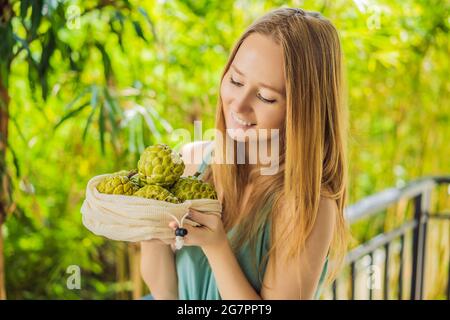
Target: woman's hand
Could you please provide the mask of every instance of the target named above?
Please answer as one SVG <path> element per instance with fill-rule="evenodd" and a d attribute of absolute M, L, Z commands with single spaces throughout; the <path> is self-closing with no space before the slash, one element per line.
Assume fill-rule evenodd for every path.
<path fill-rule="evenodd" d="M 222 221 L 220 217 L 214 214 L 204 214 L 193 209 L 189 209 L 190 214 L 187 218 L 202 225 L 197 227 L 187 224 L 183 224 L 183 227 L 189 232 L 184 237 L 184 245 L 191 246 L 199 246 L 203 249 L 217 247 L 224 244 L 225 241 L 228 241 L 226 233 L 224 229 Z M 170 221 L 169 226 L 175 231 L 179 224 L 175 221 Z"/>

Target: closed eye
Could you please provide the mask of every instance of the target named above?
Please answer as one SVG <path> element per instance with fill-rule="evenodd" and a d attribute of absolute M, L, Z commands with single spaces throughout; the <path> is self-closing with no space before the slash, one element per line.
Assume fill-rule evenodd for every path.
<path fill-rule="evenodd" d="M 233 79 L 230 75 L 230 82 L 234 85 L 238 86 L 238 87 L 242 86 L 242 84 L 233 80 Z"/>
<path fill-rule="evenodd" d="M 264 102 L 270 104 L 272 104 L 276 102 L 276 100 L 272 100 L 266 99 L 263 97 L 258 93 L 257 95 L 259 99 L 260 99 Z M 240 87 L 244 85 L 240 83 L 233 80 L 233 79 L 230 75 L 230 82 L 234 85 L 238 87 Z"/>
<path fill-rule="evenodd" d="M 263 98 L 258 92 L 258 97 L 263 101 L 267 103 L 272 104 L 276 102 L 276 100 L 270 100 Z"/>

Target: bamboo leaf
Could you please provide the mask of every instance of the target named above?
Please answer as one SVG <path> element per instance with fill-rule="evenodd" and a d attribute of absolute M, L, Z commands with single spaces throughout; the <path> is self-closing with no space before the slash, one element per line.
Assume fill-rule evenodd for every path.
<path fill-rule="evenodd" d="M 138 10 L 144 17 L 150 26 L 152 33 L 153 36 L 155 41 L 158 42 L 158 39 L 155 26 L 152 20 L 144 8 L 139 6 L 138 9 Z"/>
<path fill-rule="evenodd" d="M 32 6 L 31 25 L 31 33 L 32 37 L 35 37 L 42 18 L 42 14 L 43 0 L 38 0 L 36 1 L 32 1 L 31 6 Z"/>
<path fill-rule="evenodd" d="M 105 131 L 105 123 L 104 114 L 103 105 L 101 105 L 100 108 L 98 120 L 99 128 L 100 142 L 102 155 L 105 155 L 105 141 L 104 137 Z"/>
<path fill-rule="evenodd" d="M 8 148 L 8 149 L 11 153 L 13 158 L 13 163 L 16 170 L 16 177 L 19 178 L 20 178 L 21 174 L 20 166 L 19 164 L 19 160 L 15 151 L 14 150 L 13 146 L 7 140 Z"/>
<path fill-rule="evenodd" d="M 110 29 L 115 35 L 116 33 L 117 39 L 118 37 L 118 42 L 122 52 L 125 52 L 125 49 L 123 45 L 123 39 L 122 35 L 123 27 L 121 30 L 117 30 L 114 25 L 114 18 L 109 21 Z"/>
<path fill-rule="evenodd" d="M 108 102 L 108 101 L 105 100 L 104 103 L 111 126 L 112 130 L 111 135 L 113 141 L 115 141 L 116 136 L 118 131 L 116 119 L 111 107 Z"/>
<path fill-rule="evenodd" d="M 92 85 L 91 88 L 91 97 L 90 104 L 92 108 L 95 108 L 98 102 L 98 87 L 96 85 Z"/>
<path fill-rule="evenodd" d="M 120 11 L 116 10 L 115 13 L 114 18 L 120 22 L 122 30 L 123 30 L 125 18 L 123 14 Z"/>
<path fill-rule="evenodd" d="M 173 128 L 168 121 L 167 121 L 162 117 L 160 115 L 154 108 L 149 107 L 148 110 L 152 115 L 155 119 L 157 119 L 159 123 L 163 126 L 166 131 L 167 132 L 169 133 L 173 131 Z"/>
<path fill-rule="evenodd" d="M 88 102 L 86 102 L 79 107 L 65 114 L 60 120 L 54 127 L 54 131 L 55 130 L 64 122 L 68 119 L 69 119 L 75 116 L 88 106 L 91 104 Z"/>
<path fill-rule="evenodd" d="M 48 83 L 47 74 L 51 67 L 50 64 L 50 59 L 54 52 L 56 48 L 56 42 L 55 35 L 51 29 L 46 35 L 46 43 L 42 45 L 44 45 L 41 56 L 41 59 L 38 66 L 38 72 L 40 80 L 42 92 L 42 97 L 45 101 L 48 95 Z"/>
<path fill-rule="evenodd" d="M 161 135 L 157 129 L 155 124 L 151 116 L 145 108 L 141 106 L 139 106 L 138 110 L 139 112 L 145 120 L 145 123 L 146 121 L 148 127 L 154 136 L 155 136 L 156 140 L 160 140 L 161 139 Z"/>
<path fill-rule="evenodd" d="M 26 144 L 28 143 L 27 140 L 24 135 L 18 123 L 17 124 L 17 120 L 13 117 L 10 117 L 10 119 L 15 126 L 17 131 L 18 131 L 18 133 L 23 142 Z"/>
<path fill-rule="evenodd" d="M 86 122 L 83 132 L 83 136 L 82 137 L 83 141 L 85 141 L 87 135 L 88 129 L 89 127 L 92 122 L 93 117 L 95 113 L 97 106 L 94 106 L 91 111 Z"/>
<path fill-rule="evenodd" d="M 24 0 L 20 1 L 20 15 L 22 19 L 25 19 L 27 15 L 28 10 L 30 3 L 31 2 L 27 0 Z"/>
<path fill-rule="evenodd" d="M 70 102 L 66 105 L 64 109 L 66 110 L 66 111 L 71 109 L 75 104 L 89 92 L 89 87 L 87 87 L 83 89 L 81 93 L 77 96 Z"/>
<path fill-rule="evenodd" d="M 115 115 L 119 116 L 123 116 L 123 114 L 121 108 L 117 105 L 116 101 L 111 95 L 107 87 L 104 87 L 104 94 L 105 98 L 108 102 L 112 109 Z"/>
<path fill-rule="evenodd" d="M 92 109 L 89 115 L 84 128 L 82 138 L 84 142 L 85 140 L 87 135 L 88 129 L 92 121 L 94 115 L 96 111 L 98 103 L 98 87 L 94 85 L 92 87 L 91 93 L 92 91 L 90 103 Z"/>
<path fill-rule="evenodd" d="M 13 33 L 13 37 L 16 41 L 20 42 L 20 43 L 24 49 L 28 52 L 29 56 L 32 58 L 29 46 L 27 41 L 19 36 L 15 33 Z"/>
<path fill-rule="evenodd" d="M 129 149 L 130 153 L 136 153 L 136 118 L 133 118 L 132 121 L 130 121 L 128 128 L 129 133 L 128 137 L 128 141 Z"/>
<path fill-rule="evenodd" d="M 147 40 L 144 35 L 142 30 L 141 26 L 138 21 L 134 20 L 132 22 L 134 28 L 137 35 L 141 38 L 147 43 Z"/>
<path fill-rule="evenodd" d="M 136 117 L 136 119 L 137 124 L 136 125 L 136 137 L 138 149 L 139 153 L 142 153 L 144 151 L 145 147 L 143 136 L 143 120 L 141 116 Z"/>
<path fill-rule="evenodd" d="M 106 80 L 110 79 L 113 75 L 113 71 L 111 61 L 109 56 L 104 47 L 101 43 L 97 42 L 96 41 L 95 45 L 101 53 L 102 57 L 103 64 L 104 70 L 104 76 Z"/>

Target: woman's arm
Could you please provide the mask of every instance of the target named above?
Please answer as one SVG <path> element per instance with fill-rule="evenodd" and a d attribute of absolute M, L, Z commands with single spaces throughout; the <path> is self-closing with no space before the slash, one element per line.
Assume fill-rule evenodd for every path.
<path fill-rule="evenodd" d="M 158 240 L 141 241 L 141 274 L 145 283 L 147 284 L 155 300 L 174 300 L 178 299 L 178 283 L 175 262 L 175 258 L 173 250 L 170 245 Z"/>
<path fill-rule="evenodd" d="M 215 277 L 219 292 L 221 296 L 222 300 L 262 300 L 261 296 L 256 292 L 246 277 L 238 262 L 237 258 L 232 250 L 228 241 L 225 241 L 221 247 L 209 248 L 204 246 L 203 250 L 208 260 Z"/>
<path fill-rule="evenodd" d="M 151 291 L 152 295 L 156 300 L 163 299 L 178 299 L 178 281 L 177 277 L 174 252 L 175 253 L 174 241 L 170 241 L 164 242 L 159 240 L 141 241 L 141 274 L 145 282 Z M 193 175 L 196 171 L 199 164 L 195 162 L 194 155 L 196 151 L 202 153 L 205 142 L 197 142 L 184 145 L 180 152 L 185 163 L 185 168 L 183 176 Z"/>

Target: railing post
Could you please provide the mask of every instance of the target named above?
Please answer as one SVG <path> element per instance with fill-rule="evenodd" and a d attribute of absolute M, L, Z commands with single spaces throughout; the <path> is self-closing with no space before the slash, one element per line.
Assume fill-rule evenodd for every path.
<path fill-rule="evenodd" d="M 420 194 L 414 198 L 414 220 L 416 223 L 413 233 L 412 258 L 412 270 L 411 287 L 410 300 L 418 300 L 420 296 L 420 277 L 422 273 L 420 269 L 422 264 L 421 263 L 421 255 L 422 251 L 421 246 L 421 238 L 422 230 L 421 226 L 422 206 L 421 207 L 422 199 L 422 194 Z"/>
<path fill-rule="evenodd" d="M 414 198 L 414 219 L 417 224 L 414 229 L 413 236 L 412 259 L 413 259 L 412 268 L 411 291 L 410 300 L 419 300 L 423 299 L 424 281 L 426 250 L 426 235 L 427 229 L 431 190 L 425 190 Z"/>
<path fill-rule="evenodd" d="M 398 280 L 398 300 L 403 300 L 403 280 L 404 260 L 404 254 L 405 240 L 405 236 L 403 233 L 400 237 L 400 246 L 401 244 L 400 251 L 400 262 Z"/>
<path fill-rule="evenodd" d="M 350 266 L 350 270 L 351 288 L 351 300 L 355 300 L 356 294 L 356 287 L 355 283 L 356 279 L 356 267 L 355 263 L 357 262 L 352 262 Z"/>
<path fill-rule="evenodd" d="M 337 300 L 337 283 L 338 279 L 335 279 L 332 284 L 332 292 L 333 300 Z"/>

